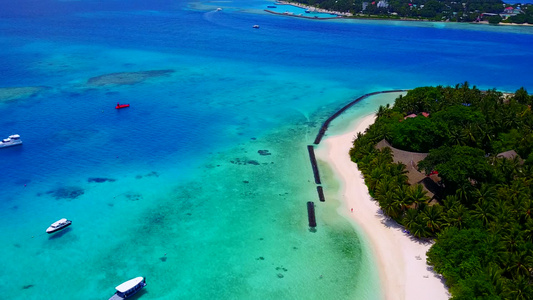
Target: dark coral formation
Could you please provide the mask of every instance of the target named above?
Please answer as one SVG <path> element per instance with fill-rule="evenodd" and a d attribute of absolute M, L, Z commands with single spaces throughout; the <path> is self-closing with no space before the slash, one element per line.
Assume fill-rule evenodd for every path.
<path fill-rule="evenodd" d="M 84 190 L 82 188 L 76 187 L 62 187 L 57 189 L 48 191 L 47 194 L 51 194 L 54 198 L 59 199 L 64 199 L 71 200 L 76 198 L 84 194 Z"/>
<path fill-rule="evenodd" d="M 125 197 L 130 201 L 136 201 L 144 199 L 142 198 L 144 197 L 140 194 L 136 193 L 125 193 Z"/>
<path fill-rule="evenodd" d="M 269 150 L 258 150 L 258 153 L 263 156 L 271 155 L 272 153 L 269 152 Z"/>
<path fill-rule="evenodd" d="M 108 85 L 131 85 L 139 83 L 147 80 L 151 78 L 157 77 L 166 76 L 174 72 L 174 70 L 149 70 L 151 71 L 127 72 L 123 72 L 106 74 L 90 78 L 88 81 L 89 85 L 101 86 Z"/>
<path fill-rule="evenodd" d="M 256 165 L 260 165 L 260 163 L 258 161 L 254 160 L 242 160 L 239 158 L 234 159 L 236 160 L 229 161 L 233 164 L 240 165 L 245 165 L 249 164 Z"/>
<path fill-rule="evenodd" d="M 90 183 L 94 182 L 95 183 L 112 182 L 116 181 L 116 180 L 111 178 L 107 178 L 91 177 L 93 178 L 88 178 L 88 182 Z"/>
<path fill-rule="evenodd" d="M 144 175 L 136 175 L 135 177 L 136 179 L 140 179 L 144 177 L 159 177 L 159 173 L 155 171 L 151 171 L 151 172 Z"/>

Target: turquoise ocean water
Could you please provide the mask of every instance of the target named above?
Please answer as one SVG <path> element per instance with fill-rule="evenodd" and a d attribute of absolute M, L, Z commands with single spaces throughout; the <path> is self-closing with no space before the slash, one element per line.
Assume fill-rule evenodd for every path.
<path fill-rule="evenodd" d="M 148 285 L 138 299 L 379 299 L 381 295 L 375 264 L 364 237 L 337 213 L 336 185 L 328 168 L 322 170 L 329 201 L 317 205 L 317 231 L 308 231 L 305 202 L 318 201 L 305 145 L 311 144 L 322 121 L 346 103 L 363 94 L 379 90 L 468 82 L 481 87 L 513 91 L 523 86 L 531 90 L 533 29 L 452 24 L 345 20 L 320 21 L 274 16 L 261 11 L 272 2 L 254 1 L 195 2 L 162 0 L 154 1 L 10 1 L 0 0 L 0 88 L 22 87 L 0 90 L 0 135 L 21 134 L 24 146 L 0 150 L 0 226 L 2 299 L 107 299 L 119 283 L 137 276 L 146 276 Z M 349 113 L 353 118 L 368 114 L 393 98 L 374 97 L 359 103 Z M 49 224 L 64 216 L 74 221 L 72 227 L 51 236 L 44 233 Z M 130 108 L 118 111 L 113 108 L 117 102 L 132 104 Z M 346 117 L 331 129 L 338 133 L 348 121 Z M 268 150 L 269 155 L 261 155 L 258 150 Z"/>

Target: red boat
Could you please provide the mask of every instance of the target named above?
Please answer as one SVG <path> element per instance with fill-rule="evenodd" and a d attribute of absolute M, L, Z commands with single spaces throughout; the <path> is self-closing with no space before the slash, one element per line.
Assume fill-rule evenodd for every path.
<path fill-rule="evenodd" d="M 129 104 L 120 104 L 118 102 L 115 108 L 115 109 L 119 109 L 128 107 L 131 105 Z"/>

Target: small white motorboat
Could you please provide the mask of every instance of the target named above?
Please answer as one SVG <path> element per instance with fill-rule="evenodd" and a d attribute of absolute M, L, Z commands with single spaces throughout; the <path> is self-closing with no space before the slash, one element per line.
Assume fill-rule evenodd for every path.
<path fill-rule="evenodd" d="M 8 147 L 12 146 L 21 145 L 22 143 L 21 138 L 20 140 L 20 135 L 16 134 L 12 135 L 11 134 L 8 138 L 0 140 L 0 148 Z"/>
<path fill-rule="evenodd" d="M 146 286 L 145 278 L 143 277 L 137 277 L 135 278 L 127 281 L 119 285 L 115 288 L 117 292 L 108 300 L 117 300 L 126 299 L 132 296 Z"/>
<path fill-rule="evenodd" d="M 71 225 L 72 223 L 72 221 L 65 219 L 67 218 L 63 218 L 53 223 L 46 231 L 49 234 L 60 230 L 65 228 Z"/>
<path fill-rule="evenodd" d="M 260 28 L 259 25 L 253 25 L 253 28 L 257 28 L 256 29 Z"/>

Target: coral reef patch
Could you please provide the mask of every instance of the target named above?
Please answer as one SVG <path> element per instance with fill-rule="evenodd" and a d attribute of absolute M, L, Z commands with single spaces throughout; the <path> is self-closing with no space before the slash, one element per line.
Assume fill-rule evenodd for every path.
<path fill-rule="evenodd" d="M 129 192 L 124 194 L 126 198 L 130 201 L 136 201 L 144 199 L 142 198 L 144 197 L 140 194 L 136 193 L 131 193 Z"/>
<path fill-rule="evenodd" d="M 30 86 L 28 87 L 8 87 L 0 88 L 0 102 L 7 102 L 19 99 L 27 98 L 35 96 L 40 92 L 44 90 L 49 89 L 48 87 L 40 86 Z"/>
<path fill-rule="evenodd" d="M 90 178 L 88 178 L 88 182 L 91 183 L 98 183 L 109 182 L 113 182 L 117 180 L 111 178 L 107 178 L 93 177 L 92 177 Z"/>
<path fill-rule="evenodd" d="M 80 196 L 84 194 L 84 189 L 77 187 L 62 187 L 57 189 L 48 191 L 47 194 L 51 194 L 54 198 L 58 199 L 65 199 L 70 200 L 75 199 Z"/>
<path fill-rule="evenodd" d="M 258 150 L 258 153 L 263 156 L 271 155 L 272 153 L 269 152 L 269 150 Z"/>
<path fill-rule="evenodd" d="M 115 85 L 131 85 L 143 82 L 151 78 L 167 76 L 175 71 L 173 70 L 149 70 L 151 71 L 128 72 L 122 72 L 106 74 L 90 78 L 87 83 L 94 86 Z"/>

